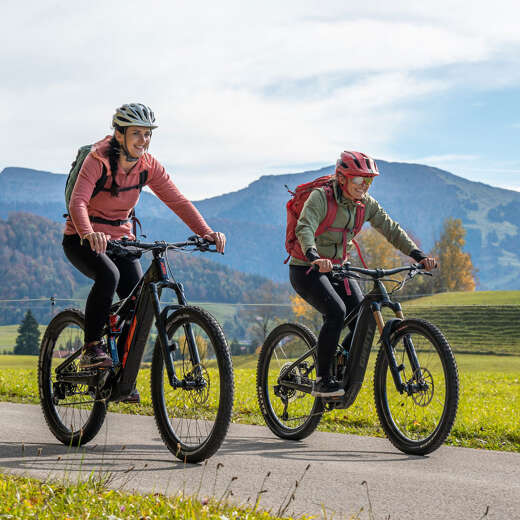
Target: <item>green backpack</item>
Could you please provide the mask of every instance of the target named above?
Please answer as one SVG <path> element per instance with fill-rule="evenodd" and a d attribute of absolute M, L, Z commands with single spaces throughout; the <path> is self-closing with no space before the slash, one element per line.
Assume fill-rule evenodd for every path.
<path fill-rule="evenodd" d="M 65 199 L 67 214 L 63 215 L 68 217 L 70 198 L 82 166 L 84 161 L 90 152 L 93 145 L 86 145 L 79 148 L 75 159 L 72 163 L 67 179 L 65 189 Z M 100 178 L 96 183 L 94 190 L 93 189 L 92 197 L 96 196 L 104 188 L 107 178 L 107 170 L 105 164 L 103 164 L 102 174 Z"/>

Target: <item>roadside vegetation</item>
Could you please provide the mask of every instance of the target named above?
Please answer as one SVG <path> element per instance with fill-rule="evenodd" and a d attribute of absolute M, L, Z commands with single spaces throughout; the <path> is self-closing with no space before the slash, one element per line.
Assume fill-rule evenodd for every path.
<path fill-rule="evenodd" d="M 114 520 L 123 519 L 154 519 L 183 520 L 187 519 L 244 520 L 262 520 L 289 519 L 294 517 L 280 516 L 259 510 L 255 504 L 248 506 L 236 506 L 228 502 L 226 495 L 220 498 L 190 497 L 179 494 L 175 496 L 166 496 L 159 493 L 140 495 L 109 488 L 111 477 L 101 478 L 92 476 L 84 482 L 70 483 L 43 481 L 0 473 L 0 518 L 36 518 L 40 520 L 106 518 Z M 299 520 L 310 518 L 302 516 Z"/>
<path fill-rule="evenodd" d="M 520 356 L 503 356 L 458 354 L 457 359 L 460 377 L 461 393 L 458 414 L 453 430 L 447 440 L 447 445 L 520 452 L 520 425 L 518 421 L 518 411 L 520 407 Z M 324 431 L 384 437 L 378 421 L 373 400 L 372 382 L 374 355 L 372 356 L 364 385 L 354 405 L 347 410 L 339 410 L 325 414 L 318 429 Z M 0 356 L 0 400 L 24 403 L 38 404 L 37 371 L 37 358 L 32 356 Z M 256 400 L 256 355 L 234 357 L 235 379 L 235 400 L 233 422 L 245 424 L 265 424 Z M 138 378 L 138 386 L 141 396 L 141 402 L 138 406 L 120 403 L 110 405 L 111 412 L 149 415 L 153 413 L 150 394 L 150 368 L 142 368 Z"/>

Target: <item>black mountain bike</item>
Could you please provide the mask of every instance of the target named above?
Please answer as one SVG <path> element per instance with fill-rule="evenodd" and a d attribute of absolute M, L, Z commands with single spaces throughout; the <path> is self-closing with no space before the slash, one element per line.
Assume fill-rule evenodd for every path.
<path fill-rule="evenodd" d="M 374 369 L 374 397 L 380 424 L 394 446 L 405 453 L 424 455 L 437 449 L 445 440 L 452 428 L 458 407 L 459 385 L 457 366 L 450 346 L 441 331 L 429 322 L 421 319 L 405 319 L 400 304 L 392 301 L 382 281 L 390 281 L 398 284 L 390 294 L 402 288 L 404 284 L 418 274 L 430 274 L 420 270 L 423 266 L 413 265 L 386 270 L 380 269 L 372 270 L 354 267 L 348 264 L 333 269 L 332 277 L 337 280 L 353 278 L 373 281 L 373 288 L 346 318 L 344 326 L 354 322 L 355 326 L 350 350 L 338 345 L 333 370 L 345 390 L 342 397 L 324 398 L 311 396 L 317 362 L 316 335 L 302 324 L 290 323 L 279 325 L 268 336 L 260 353 L 257 370 L 257 392 L 261 411 L 269 428 L 278 436 L 285 439 L 304 439 L 316 429 L 324 412 L 336 409 L 346 409 L 354 403 L 363 383 L 376 328 L 380 334 L 380 346 Z M 383 307 L 389 307 L 396 316 L 385 323 L 381 312 Z M 404 280 L 389 280 L 387 277 L 402 272 L 408 273 Z"/>
<path fill-rule="evenodd" d="M 109 242 L 109 254 L 139 258 L 145 252 L 151 252 L 153 256 L 149 267 L 130 295 L 112 306 L 105 332 L 106 341 L 113 361 L 113 368 L 107 369 L 80 370 L 78 363 L 83 342 L 84 316 L 79 309 L 67 309 L 55 316 L 47 328 L 42 341 L 38 366 L 39 390 L 42 409 L 48 426 L 57 439 L 67 445 L 79 446 L 92 440 L 102 427 L 110 401 L 123 401 L 133 392 L 147 341 L 154 321 L 157 331 L 151 367 L 151 395 L 156 423 L 162 438 L 169 450 L 180 459 L 192 463 L 207 459 L 219 449 L 228 430 L 232 411 L 234 387 L 232 363 L 229 348 L 221 328 L 213 316 L 201 308 L 187 305 L 182 284 L 168 277 L 168 251 L 215 251 L 208 242 L 198 237 L 191 237 L 187 241 L 178 243 L 156 242 L 152 243 L 124 240 Z M 165 305 L 161 310 L 160 300 L 163 289 L 171 289 L 176 293 L 178 304 Z"/>

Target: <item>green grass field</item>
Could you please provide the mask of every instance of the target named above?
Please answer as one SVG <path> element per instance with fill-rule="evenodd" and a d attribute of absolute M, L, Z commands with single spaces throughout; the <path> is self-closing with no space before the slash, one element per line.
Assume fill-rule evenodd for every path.
<path fill-rule="evenodd" d="M 3 326 L 0 326 L 0 353 L 3 353 L 12 351 L 16 342 L 17 332 L 20 325 L 7 325 Z M 46 327 L 46 325 L 40 325 L 39 328 L 41 336 L 42 337 Z"/>
<path fill-rule="evenodd" d="M 495 305 L 499 306 L 506 305 L 520 305 L 520 291 L 474 291 L 472 292 L 447 292 L 415 299 L 407 301 L 407 305 L 428 306 L 445 306 L 454 305 L 458 306 L 465 305 Z"/>
<path fill-rule="evenodd" d="M 496 353 L 506 353 L 520 355 L 520 305 L 486 306 L 474 305 L 454 306 L 428 306 L 410 305 L 404 302 L 403 309 L 405 316 L 410 318 L 414 317 L 426 319 L 441 329 L 455 352 Z"/>
<path fill-rule="evenodd" d="M 447 441 L 449 445 L 520 452 L 520 424 L 517 417 L 520 406 L 520 356 L 486 356 L 461 354 L 457 356 L 460 377 L 461 391 L 458 414 L 453 430 Z M 318 430 L 333 432 L 375 436 L 384 436 L 378 422 L 373 399 L 372 381 L 374 356 L 372 356 L 364 386 L 353 406 L 347 410 L 335 411 L 324 415 Z M 38 404 L 36 356 L 0 356 L 0 400 Z M 234 357 L 235 379 L 235 401 L 233 419 L 235 423 L 264 424 L 257 402 L 256 391 L 256 356 Z M 138 387 L 141 394 L 141 405 L 111 404 L 110 411 L 152 415 L 149 378 L 150 370 L 144 367 L 139 374 Z"/>

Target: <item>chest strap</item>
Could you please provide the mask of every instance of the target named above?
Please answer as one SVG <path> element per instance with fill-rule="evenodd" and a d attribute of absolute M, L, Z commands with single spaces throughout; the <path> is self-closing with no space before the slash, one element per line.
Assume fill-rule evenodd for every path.
<path fill-rule="evenodd" d="M 91 216 L 88 217 L 91 222 L 105 224 L 117 227 L 122 225 L 128 223 L 130 219 L 112 220 L 105 219 L 101 217 Z"/>

